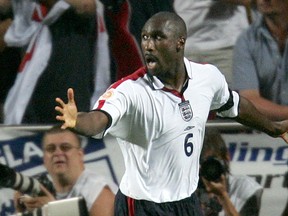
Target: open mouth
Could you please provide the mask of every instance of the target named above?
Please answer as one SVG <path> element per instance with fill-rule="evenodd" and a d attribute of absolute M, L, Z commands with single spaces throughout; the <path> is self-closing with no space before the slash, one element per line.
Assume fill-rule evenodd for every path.
<path fill-rule="evenodd" d="M 149 69 L 151 69 L 155 67 L 157 63 L 157 58 L 151 55 L 145 55 L 145 61 L 148 68 Z"/>

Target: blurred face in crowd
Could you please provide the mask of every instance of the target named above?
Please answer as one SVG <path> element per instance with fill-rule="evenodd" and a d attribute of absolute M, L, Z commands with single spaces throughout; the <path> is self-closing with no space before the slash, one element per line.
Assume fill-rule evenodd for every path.
<path fill-rule="evenodd" d="M 271 16 L 271 17 L 279 15 L 287 14 L 288 8 L 288 0 L 257 0 L 257 8 L 263 15 L 267 16 Z"/>
<path fill-rule="evenodd" d="M 82 172 L 84 168 L 84 164 L 83 160 L 84 154 L 82 149 L 80 146 L 80 141 L 78 137 L 70 131 L 66 130 L 65 131 L 47 134 L 44 136 L 43 140 L 44 160 L 44 164 L 47 169 L 49 173 L 52 177 L 63 177 L 67 178 L 68 177 L 77 178 Z"/>

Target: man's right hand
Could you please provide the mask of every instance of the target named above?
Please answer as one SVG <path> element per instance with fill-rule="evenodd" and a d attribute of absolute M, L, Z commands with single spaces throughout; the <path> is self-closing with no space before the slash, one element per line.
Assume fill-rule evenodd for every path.
<path fill-rule="evenodd" d="M 14 194 L 14 203 L 16 210 L 16 212 L 22 212 L 27 211 L 31 212 L 38 208 L 40 208 L 42 207 L 49 202 L 54 201 L 55 199 L 53 195 L 42 185 L 40 185 L 41 189 L 44 193 L 44 195 L 42 196 L 34 197 L 27 195 L 25 195 L 20 192 L 16 191 Z"/>
<path fill-rule="evenodd" d="M 62 126 L 61 127 L 62 129 L 71 128 L 75 128 L 76 124 L 77 117 L 77 113 L 78 113 L 76 104 L 74 98 L 74 92 L 72 88 L 70 88 L 67 90 L 67 94 L 68 102 L 66 103 L 64 103 L 62 99 L 58 98 L 56 98 L 56 101 L 59 105 L 55 107 L 55 110 L 59 112 L 62 115 L 57 115 L 56 118 L 57 120 L 62 121 L 64 122 Z"/>

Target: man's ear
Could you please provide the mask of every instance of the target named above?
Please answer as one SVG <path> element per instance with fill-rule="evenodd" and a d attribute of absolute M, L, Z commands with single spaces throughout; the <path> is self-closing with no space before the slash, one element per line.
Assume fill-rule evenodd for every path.
<path fill-rule="evenodd" d="M 79 153 L 81 157 L 84 157 L 85 154 L 83 149 L 81 149 L 83 148 L 79 149 Z"/>
<path fill-rule="evenodd" d="M 182 49 L 184 49 L 185 44 L 186 40 L 184 37 L 180 37 L 178 41 L 177 47 L 177 51 L 178 51 Z"/>

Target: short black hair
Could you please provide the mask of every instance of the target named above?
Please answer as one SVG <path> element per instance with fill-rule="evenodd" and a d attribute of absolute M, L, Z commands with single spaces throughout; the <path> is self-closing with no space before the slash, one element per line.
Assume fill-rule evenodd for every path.
<path fill-rule="evenodd" d="M 164 22 L 167 21 L 171 21 L 173 25 L 174 32 L 176 32 L 178 37 L 184 37 L 186 40 L 187 36 L 187 28 L 185 23 L 183 19 L 177 14 L 173 12 L 162 11 L 155 14 L 151 17 L 150 18 L 146 23 L 150 22 L 156 20 L 154 19 L 160 20 Z"/>

